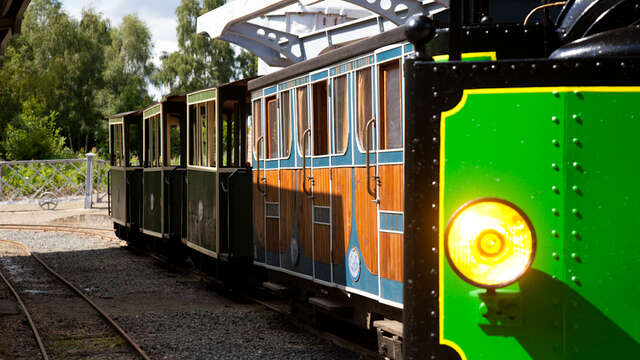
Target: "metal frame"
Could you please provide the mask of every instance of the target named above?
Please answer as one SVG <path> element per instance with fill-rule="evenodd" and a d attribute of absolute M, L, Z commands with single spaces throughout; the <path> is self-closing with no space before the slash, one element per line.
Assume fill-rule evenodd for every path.
<path fill-rule="evenodd" d="M 284 67 L 307 60 L 305 37 L 259 25 L 249 22 L 254 19 L 298 2 L 297 0 L 269 0 L 257 5 L 240 3 L 231 3 L 218 8 L 198 18 L 198 32 L 202 35 L 236 44 L 255 54 L 269 65 L 276 67 Z M 449 5 L 449 0 L 397 0 L 393 2 L 382 0 L 344 0 L 344 1 L 357 5 L 390 22 L 396 26 L 402 25 L 411 16 L 421 14 L 432 16 L 447 9 Z M 239 15 L 223 24 L 219 19 L 228 19 L 230 14 L 239 13 Z M 337 27 L 350 27 L 355 22 L 351 22 Z M 299 47 L 299 56 L 293 52 L 294 47 Z M 328 31 L 325 36 L 330 40 Z"/>

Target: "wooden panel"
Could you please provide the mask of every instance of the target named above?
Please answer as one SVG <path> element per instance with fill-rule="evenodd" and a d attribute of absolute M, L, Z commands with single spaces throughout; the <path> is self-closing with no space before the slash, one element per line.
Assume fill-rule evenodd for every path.
<path fill-rule="evenodd" d="M 280 247 L 279 240 L 279 220 L 272 218 L 267 218 L 266 221 L 267 250 L 274 252 L 278 252 Z"/>
<path fill-rule="evenodd" d="M 377 207 L 371 196 L 368 192 L 366 186 L 366 168 L 355 168 L 355 186 L 356 196 L 355 212 L 357 231 L 362 254 L 366 265 L 370 272 L 376 275 L 378 274 L 378 249 L 377 245 L 378 240 L 377 235 Z"/>
<path fill-rule="evenodd" d="M 253 208 L 254 230 L 257 237 L 261 246 L 264 247 L 264 197 L 258 189 L 257 183 L 258 175 L 256 171 L 254 171 L 253 192 Z"/>
<path fill-rule="evenodd" d="M 314 260 L 322 263 L 329 264 L 331 260 L 330 257 L 330 226 L 318 224 L 314 224 L 314 246 L 315 250 L 314 255 Z"/>
<path fill-rule="evenodd" d="M 352 214 L 352 168 L 335 168 L 331 169 L 333 193 L 332 206 L 332 221 L 333 243 L 333 260 L 335 264 L 340 264 L 344 262 L 345 256 L 348 249 L 351 230 Z"/>
<path fill-rule="evenodd" d="M 379 167 L 380 185 L 379 192 L 380 202 L 380 209 L 390 211 L 404 211 L 404 198 L 403 175 L 403 165 L 382 165 Z"/>
<path fill-rule="evenodd" d="M 307 257 L 312 259 L 312 217 L 311 219 L 313 199 L 309 198 L 304 192 L 302 185 L 302 178 L 303 174 L 302 170 L 296 170 L 297 176 L 295 198 L 295 208 L 297 219 L 297 224 L 299 237 L 298 240 Z"/>
<path fill-rule="evenodd" d="M 265 172 L 266 182 L 265 186 L 267 195 L 265 200 L 268 202 L 279 202 L 279 170 L 266 170 Z"/>
<path fill-rule="evenodd" d="M 281 170 L 280 173 L 280 249 L 282 253 L 285 253 L 287 248 L 289 245 L 292 234 L 295 208 L 294 209 L 295 191 L 295 184 L 294 182 L 295 170 Z"/>
<path fill-rule="evenodd" d="M 330 206 L 330 181 L 331 169 L 313 169 L 314 176 L 314 185 L 313 189 L 314 201 L 314 205 L 319 206 Z"/>
<path fill-rule="evenodd" d="M 381 259 L 380 264 L 381 268 L 380 271 L 382 277 L 397 281 L 403 281 L 403 235 L 401 234 L 388 233 L 380 232 L 380 245 L 381 249 L 380 253 Z"/>

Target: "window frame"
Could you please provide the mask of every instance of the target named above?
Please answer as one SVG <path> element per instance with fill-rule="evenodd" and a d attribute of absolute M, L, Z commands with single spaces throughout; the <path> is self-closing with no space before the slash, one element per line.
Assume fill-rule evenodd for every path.
<path fill-rule="evenodd" d="M 297 133 L 296 134 L 296 146 L 300 157 L 313 157 L 313 151 L 311 150 L 313 147 L 313 133 L 311 135 L 309 150 L 309 154 L 304 153 L 302 147 L 302 136 L 305 130 L 302 129 L 298 112 L 299 106 L 300 106 L 298 98 L 298 91 L 304 89 L 305 93 L 306 103 L 306 116 L 307 120 L 306 122 L 308 127 L 313 132 L 313 128 L 309 114 L 309 84 L 304 85 L 293 88 L 295 91 L 295 105 L 296 117 L 295 115 Z"/>
<path fill-rule="evenodd" d="M 331 77 L 330 94 L 331 103 L 330 106 L 330 123 L 332 135 L 331 148 L 331 156 L 345 156 L 349 149 L 349 145 L 351 141 L 351 100 L 352 96 L 349 87 L 349 78 L 353 71 L 347 71 L 345 72 Z M 344 93 L 346 93 L 345 101 L 346 113 L 346 117 L 343 122 L 346 126 L 346 134 L 344 151 L 338 153 L 336 143 L 337 137 L 336 116 L 337 112 L 336 111 L 335 102 L 338 97 L 336 95 L 336 81 L 341 78 L 344 78 L 345 82 L 345 89 Z"/>
<path fill-rule="evenodd" d="M 328 77 L 313 82 L 309 84 L 310 94 L 309 96 L 309 90 L 307 94 L 308 112 L 308 118 L 309 128 L 311 128 L 311 138 L 310 149 L 311 153 L 310 156 L 316 158 L 331 156 L 331 149 L 332 139 L 330 115 L 330 78 Z M 325 91 L 326 117 L 324 121 L 327 128 L 327 150 L 325 154 L 318 155 L 315 150 L 316 144 L 316 127 L 317 123 L 316 114 L 315 91 L 316 86 L 321 83 L 325 83 Z M 320 73 L 325 70 L 321 70 Z"/>
<path fill-rule="evenodd" d="M 295 120 L 292 111 L 292 105 L 291 107 L 292 99 L 291 94 L 293 93 L 292 89 L 287 89 L 278 92 L 278 110 L 281 145 L 280 150 L 281 160 L 285 160 L 290 159 L 293 151 L 295 139 L 294 139 L 292 126 Z M 285 107 L 284 106 L 285 102 L 283 100 L 284 94 L 288 98 L 286 103 L 288 111 L 288 126 L 284 127 L 284 119 L 285 117 L 283 113 Z M 288 148 L 285 149 L 285 131 L 286 131 L 289 144 Z"/>
<path fill-rule="evenodd" d="M 217 96 L 209 99 L 187 103 L 187 154 L 187 168 L 194 168 L 214 170 L 218 168 L 218 156 L 217 152 L 218 148 L 218 100 Z M 200 111 L 204 106 L 206 117 L 206 128 L 207 144 L 206 164 L 203 165 L 204 140 L 203 133 L 202 119 Z M 197 127 L 198 131 L 194 134 L 193 126 Z M 193 107 L 195 119 L 192 119 L 192 109 Z M 213 138 L 213 145 L 210 139 Z M 213 134 L 211 129 L 213 124 Z M 191 137 L 195 135 L 196 139 Z"/>
<path fill-rule="evenodd" d="M 264 106 L 265 122 L 264 133 L 265 141 L 265 160 L 276 160 L 281 159 L 280 154 L 280 138 L 279 134 L 280 126 L 279 106 L 277 94 L 270 95 L 265 97 L 263 102 Z M 270 129 L 269 107 L 271 103 L 275 103 L 275 120 L 273 120 L 275 123 L 275 129 Z M 276 153 L 274 157 L 271 157 L 270 150 L 272 150 L 271 138 L 272 130 L 274 130 L 276 138 L 275 139 L 275 148 Z"/>
<path fill-rule="evenodd" d="M 403 63 L 402 58 L 394 58 L 376 64 L 378 81 L 377 80 L 378 97 L 377 101 L 379 101 L 377 121 L 377 151 L 382 152 L 396 152 L 404 149 L 404 107 L 402 95 L 404 90 L 403 88 L 404 84 L 403 79 Z M 381 147 L 383 134 L 382 129 L 383 112 L 387 105 L 382 102 L 383 91 L 382 87 L 383 83 L 381 77 L 383 69 L 393 63 L 397 63 L 399 72 L 399 92 L 397 95 L 400 102 L 399 107 L 400 112 L 399 116 L 400 128 L 400 134 L 401 142 L 399 147 L 382 149 Z M 386 115 L 384 116 L 385 126 L 387 120 Z M 386 125 L 385 127 L 385 135 L 386 133 Z"/>
<path fill-rule="evenodd" d="M 368 65 L 352 70 L 354 85 L 354 93 L 355 97 L 353 102 L 354 114 L 354 130 L 355 142 L 358 148 L 361 153 L 366 153 L 366 144 L 361 144 L 358 131 L 358 94 L 358 73 L 368 70 L 370 73 L 370 80 L 371 84 L 369 93 L 371 104 L 371 115 L 376 117 L 376 126 L 378 121 L 377 110 L 375 104 L 376 93 L 375 74 L 376 64 Z M 378 151 L 377 143 L 373 143 L 373 148 L 368 151 Z M 363 137 L 366 130 L 366 123 L 371 119 L 365 119 L 363 133 Z M 377 140 L 378 136 L 373 137 Z M 366 139 L 362 139 L 363 143 Z M 377 130 L 376 133 L 380 133 Z"/>

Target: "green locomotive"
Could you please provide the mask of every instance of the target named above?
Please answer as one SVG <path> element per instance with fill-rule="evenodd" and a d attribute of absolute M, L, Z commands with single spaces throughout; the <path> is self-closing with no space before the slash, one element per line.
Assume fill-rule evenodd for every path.
<path fill-rule="evenodd" d="M 460 359 L 607 359 L 637 358 L 640 351 L 640 286 L 634 276 L 640 260 L 638 236 L 640 193 L 636 184 L 640 171 L 636 138 L 640 128 L 640 61 L 638 47 L 640 29 L 634 25 L 638 13 L 622 11 L 621 3 L 629 9 L 632 1 L 623 1 L 614 6 L 603 1 L 568 1 L 556 25 L 551 25 L 544 41 L 549 45 L 547 56 L 527 59 L 509 58 L 498 50 L 496 62 L 456 62 L 464 48 L 464 33 L 496 30 L 465 17 L 463 8 L 473 2 L 451 2 L 450 61 L 437 63 L 428 57 L 424 42 L 429 39 L 431 23 L 423 17 L 408 25 L 408 34 L 422 55 L 408 61 L 405 70 L 407 101 L 406 154 L 404 326 L 405 334 L 405 358 Z M 503 34 L 481 41 L 488 50 L 507 40 Z"/>

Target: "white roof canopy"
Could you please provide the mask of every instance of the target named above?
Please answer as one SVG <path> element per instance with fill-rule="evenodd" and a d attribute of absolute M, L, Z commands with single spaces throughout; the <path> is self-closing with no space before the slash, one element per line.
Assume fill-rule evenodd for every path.
<path fill-rule="evenodd" d="M 325 47 L 332 44 L 331 33 L 337 30 L 341 35 L 335 38 L 343 42 L 353 40 L 385 31 L 384 22 L 394 27 L 404 24 L 407 19 L 416 14 L 431 16 L 448 8 L 449 0 L 234 0 L 199 17 L 197 23 L 197 30 L 199 34 L 236 44 L 255 54 L 270 66 L 283 67 L 302 61 L 317 55 Z M 318 42 L 319 35 L 325 38 L 323 42 Z M 296 22 L 303 22 L 306 26 L 297 26 Z M 349 37 L 350 27 L 354 30 Z M 305 35 L 301 29 L 306 29 Z"/>

